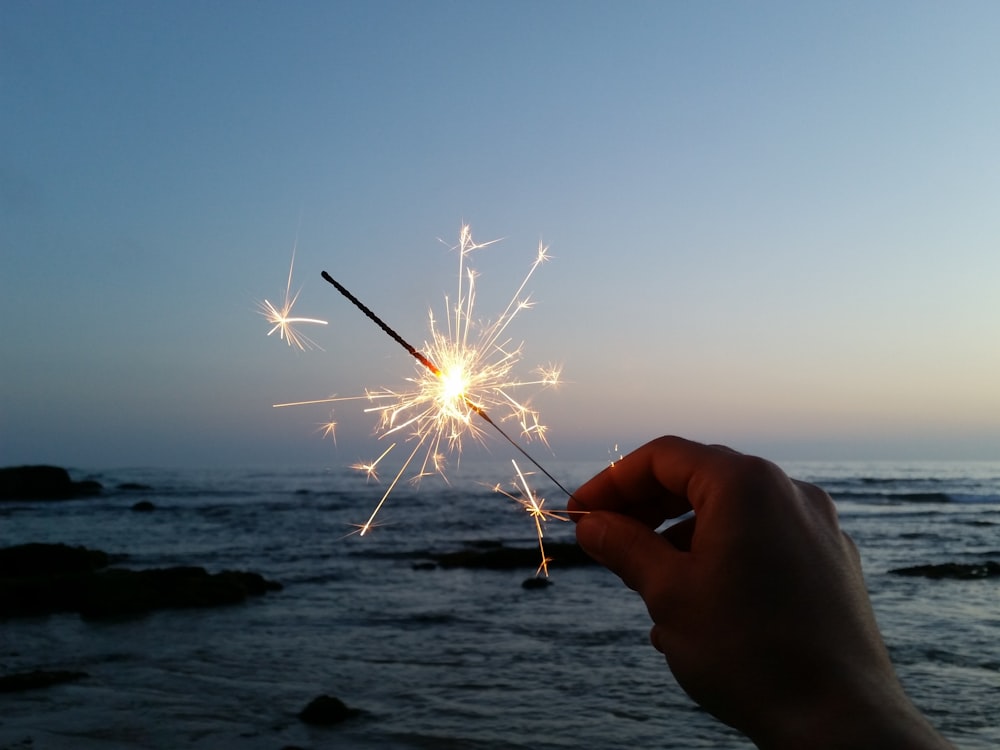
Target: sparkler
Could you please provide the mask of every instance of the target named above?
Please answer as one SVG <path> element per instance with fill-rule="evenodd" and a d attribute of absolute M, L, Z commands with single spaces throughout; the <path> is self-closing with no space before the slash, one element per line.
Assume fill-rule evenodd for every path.
<path fill-rule="evenodd" d="M 458 357 L 447 372 L 443 371 L 422 353 L 413 347 L 343 286 L 324 271 L 320 274 L 385 332 L 411 354 L 414 358 L 437 378 L 436 386 L 440 392 L 436 399 L 442 407 L 449 410 L 448 417 L 458 417 L 463 423 L 468 424 L 470 414 L 474 413 L 486 422 L 569 496 L 570 492 L 514 440 L 491 418 L 482 405 L 473 401 L 467 390 L 476 378 L 474 372 L 468 368 L 463 356 Z M 531 412 L 534 423 L 530 428 L 522 420 L 522 427 L 526 433 L 534 429 L 544 436 L 544 427 L 537 422 L 537 414 Z M 459 401 L 470 411 L 465 414 L 450 412 L 454 401 Z M 530 411 L 503 394 L 522 413 Z M 557 382 L 559 373 L 553 370 L 549 376 L 552 385 Z M 507 383 L 508 387 L 524 383 Z"/>
<path fill-rule="evenodd" d="M 366 399 L 374 405 L 364 410 L 379 415 L 380 438 L 406 431 L 415 444 L 365 523 L 359 526 L 359 536 L 367 533 L 389 496 L 423 451 L 411 480 L 415 481 L 433 472 L 445 478 L 444 457 L 447 453 L 461 454 L 463 438 L 484 439 L 484 429 L 476 422 L 477 418 L 493 429 L 568 496 L 572 494 L 537 461 L 499 423 L 514 420 L 525 440 L 537 439 L 546 444 L 545 428 L 535 410 L 514 395 L 519 389 L 529 386 L 547 387 L 559 384 L 560 370 L 556 366 L 538 367 L 535 379 L 519 380 L 512 371 L 521 358 L 522 344 L 514 345 L 506 330 L 519 312 L 533 306 L 524 290 L 535 269 L 548 258 L 547 247 L 540 243 L 535 260 L 500 316 L 494 322 L 480 326 L 474 319 L 476 273 L 466 264 L 470 253 L 494 243 L 475 243 L 468 225 L 462 227 L 457 249 L 459 262 L 458 293 L 452 306 L 446 296 L 446 324 L 442 330 L 430 312 L 430 338 L 419 351 L 326 271 L 321 276 L 417 361 L 417 374 L 406 379 L 410 387 L 397 391 L 386 388 L 367 391 L 363 396 L 337 397 L 279 404 L 275 407 Z M 542 540 L 542 521 L 549 518 L 567 519 L 542 508 L 519 471 L 530 511 L 535 519 L 542 561 L 536 574 L 548 571 Z M 288 317 L 296 297 L 286 296 L 286 307 L 268 321 L 284 332 L 281 323 L 324 322 Z M 353 466 L 375 479 L 379 463 L 395 448 L 395 442 L 374 461 Z M 333 421 L 323 426 L 325 432 L 333 433 Z M 496 420 L 490 413 L 502 413 Z"/>

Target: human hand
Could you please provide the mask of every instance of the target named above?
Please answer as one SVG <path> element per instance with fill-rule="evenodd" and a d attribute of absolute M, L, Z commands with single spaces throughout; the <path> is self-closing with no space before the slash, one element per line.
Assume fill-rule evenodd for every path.
<path fill-rule="evenodd" d="M 854 544 L 840 529 L 833 500 L 818 487 L 790 479 L 775 464 L 718 446 L 708 446 L 674 437 L 662 437 L 643 446 L 577 489 L 570 502 L 570 510 L 590 512 L 578 516 L 577 539 L 585 551 L 617 574 L 643 598 L 653 622 L 650 639 L 691 697 L 719 719 L 745 732 L 760 748 L 949 748 L 909 701 L 896 677 L 875 622 Z M 657 534 L 659 525 L 693 510 L 695 514 Z"/>

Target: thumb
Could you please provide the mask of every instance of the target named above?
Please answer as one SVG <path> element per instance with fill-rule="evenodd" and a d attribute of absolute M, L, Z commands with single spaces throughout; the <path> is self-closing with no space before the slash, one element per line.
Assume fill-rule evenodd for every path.
<path fill-rule="evenodd" d="M 592 511 L 580 519 L 576 529 L 577 541 L 587 554 L 617 574 L 627 586 L 642 595 L 654 588 L 661 588 L 669 565 L 679 552 L 650 527 L 631 517 L 608 511 Z"/>

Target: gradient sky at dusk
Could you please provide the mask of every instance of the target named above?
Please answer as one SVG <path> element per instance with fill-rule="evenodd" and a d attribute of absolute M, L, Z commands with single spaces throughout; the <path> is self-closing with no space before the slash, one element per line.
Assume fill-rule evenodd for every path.
<path fill-rule="evenodd" d="M 512 335 L 525 341 L 525 365 L 561 362 L 566 384 L 537 398 L 556 457 L 603 458 L 616 442 L 625 450 L 666 431 L 786 458 L 1000 458 L 1000 4 L 993 2 L 296 2 L 7 2 L 0 11 L 0 465 L 47 462 L 91 468 L 143 465 L 347 464 L 369 455 L 372 420 L 343 405 L 336 447 L 315 432 L 327 409 L 272 410 L 271 403 L 397 385 L 414 367 L 405 354 L 318 278 L 327 269 L 418 345 L 425 339 L 427 312 L 455 287 L 455 240 L 464 221 L 480 240 L 505 238 L 478 256 L 481 315 L 498 314 L 544 240 L 554 257 L 531 280 L 536 307 L 520 317 Z M 295 244 L 299 311 L 331 321 L 310 333 L 325 351 L 296 353 L 267 333 L 255 303 L 281 297 Z"/>

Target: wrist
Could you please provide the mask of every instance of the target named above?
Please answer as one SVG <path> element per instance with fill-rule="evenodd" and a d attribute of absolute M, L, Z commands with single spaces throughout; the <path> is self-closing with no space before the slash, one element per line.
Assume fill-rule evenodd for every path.
<path fill-rule="evenodd" d="M 895 750 L 955 750 L 954 746 L 942 737 L 929 723 L 897 684 L 891 689 L 843 692 L 828 696 L 813 710 L 790 707 L 782 719 L 750 736 L 761 750 Z"/>

